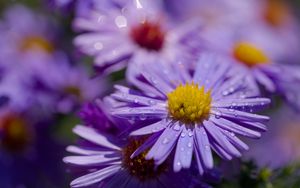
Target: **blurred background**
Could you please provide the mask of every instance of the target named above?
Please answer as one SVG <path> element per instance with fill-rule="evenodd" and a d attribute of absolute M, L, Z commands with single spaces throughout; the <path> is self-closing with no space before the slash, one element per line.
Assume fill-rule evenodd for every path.
<path fill-rule="evenodd" d="M 66 156 L 65 147 L 76 142 L 76 138 L 72 133 L 72 128 L 79 123 L 80 107 L 95 98 L 103 96 L 111 91 L 113 83 L 119 82 L 124 75 L 124 72 L 115 73 L 107 78 L 100 79 L 92 77 L 95 73 L 92 67 L 92 59 L 83 55 L 71 44 L 75 34 L 71 26 L 73 14 L 71 6 L 65 7 L 58 7 L 50 0 L 0 0 L 0 97 L 0 188 L 57 188 L 68 187 L 71 177 L 67 166 L 62 162 L 62 158 Z M 272 120 L 269 124 L 269 129 L 260 140 L 248 141 L 252 149 L 244 154 L 242 161 L 230 161 L 231 165 L 237 163 L 237 171 L 242 170 L 245 174 L 238 176 L 249 186 L 253 185 L 248 181 L 256 182 L 252 187 L 257 187 L 263 181 L 267 181 L 272 171 L 280 181 L 295 181 L 289 179 L 291 174 L 299 176 L 300 152 L 300 116 L 275 98 L 276 104 L 272 112 L 265 112 L 271 115 Z M 297 19 L 300 20 L 300 0 L 286 0 Z M 224 181 L 223 187 L 238 187 L 239 181 L 235 185 Z M 26 35 L 26 41 L 22 41 L 21 46 L 16 46 L 16 42 L 21 40 Z M 300 187 L 300 182 L 292 184 Z M 260 175 L 253 177 L 253 172 Z M 223 164 L 225 170 L 228 164 Z M 35 49 L 33 54 L 31 49 Z"/>

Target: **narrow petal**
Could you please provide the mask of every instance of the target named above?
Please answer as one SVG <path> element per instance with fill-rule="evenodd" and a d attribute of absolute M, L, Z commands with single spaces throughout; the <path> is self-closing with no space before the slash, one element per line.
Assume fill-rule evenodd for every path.
<path fill-rule="evenodd" d="M 258 132 L 244 127 L 240 125 L 229 120 L 227 120 L 223 118 L 219 118 L 219 119 L 211 117 L 213 118 L 209 119 L 214 122 L 214 124 L 221 128 L 222 129 L 224 129 L 228 131 L 234 132 L 234 133 L 242 135 L 248 137 L 253 138 L 257 138 L 261 137 L 261 134 Z"/>
<path fill-rule="evenodd" d="M 71 182 L 71 187 L 77 188 L 78 187 L 84 187 L 92 185 L 96 183 L 98 183 L 111 176 L 117 172 L 121 169 L 121 166 L 119 165 L 115 165 L 107 167 L 95 172 L 82 176 L 76 179 Z"/>
<path fill-rule="evenodd" d="M 165 157 L 167 153 L 171 153 L 170 152 L 174 147 L 177 141 L 177 140 L 183 129 L 183 126 L 180 126 L 178 130 L 173 130 L 175 129 L 170 126 L 167 128 L 166 128 L 154 145 L 147 154 L 146 159 L 150 159 L 152 158 L 156 161 L 160 160 L 160 159 Z"/>
<path fill-rule="evenodd" d="M 99 133 L 98 133 L 93 129 L 92 128 L 80 125 L 77 125 L 72 131 L 81 137 L 91 142 L 107 148 L 111 148 L 112 149 L 121 151 L 120 150 L 122 149 L 108 141 L 107 137 L 104 136 Z"/>
<path fill-rule="evenodd" d="M 137 117 L 141 118 L 142 117 L 145 119 L 150 119 L 166 117 L 167 116 L 167 112 L 165 108 L 164 107 L 154 106 L 150 106 L 148 107 L 126 107 L 115 109 L 111 112 L 114 115 L 122 117 Z"/>
<path fill-rule="evenodd" d="M 169 123 L 169 121 L 165 119 L 162 120 L 155 123 L 144 127 L 132 132 L 130 135 L 133 136 L 141 135 L 145 135 L 153 133 L 158 132 L 167 127 Z"/>
<path fill-rule="evenodd" d="M 139 105 L 149 106 L 153 106 L 159 104 L 157 105 L 162 106 L 166 103 L 163 101 L 159 100 L 148 97 L 145 97 L 137 95 L 133 95 L 131 94 L 118 92 L 111 95 L 114 99 L 119 100 L 130 103 L 133 103 Z"/>
<path fill-rule="evenodd" d="M 225 99 L 215 102 L 212 103 L 212 106 L 215 107 L 228 108 L 232 109 L 243 108 L 253 108 L 257 106 L 262 107 L 263 107 L 271 103 L 271 100 L 266 98 L 250 98 L 246 99 Z"/>
<path fill-rule="evenodd" d="M 158 132 L 156 133 L 155 133 L 148 138 L 136 151 L 134 151 L 130 157 L 133 158 L 137 156 L 147 149 L 155 143 L 161 134 Z"/>
<path fill-rule="evenodd" d="M 181 134 L 181 135 L 178 140 L 174 159 L 173 168 L 175 172 L 177 172 L 181 170 L 181 168 L 189 168 L 191 164 L 193 151 L 194 144 L 193 141 L 193 134 L 191 130 L 187 130 L 184 126 L 184 128 Z"/>
<path fill-rule="evenodd" d="M 66 149 L 67 151 L 75 154 L 86 155 L 102 155 L 115 153 L 115 151 L 101 151 L 86 149 L 81 147 L 75 146 L 68 146 Z"/>
<path fill-rule="evenodd" d="M 218 127 L 217 127 L 212 123 L 208 121 L 204 122 L 204 124 L 205 129 L 208 131 L 208 132 L 214 139 L 218 144 L 219 145 L 228 153 L 234 156 L 239 157 L 241 156 L 241 154 L 228 140 L 225 136 L 219 129 Z"/>
<path fill-rule="evenodd" d="M 229 118 L 235 120 L 243 121 L 258 122 L 265 122 L 269 120 L 270 118 L 267 116 L 255 114 L 245 112 L 236 110 L 231 111 L 227 109 L 218 108 L 217 110 L 215 109 L 212 110 L 212 114 L 214 114 L 216 118 L 222 117 L 227 118 Z"/>
<path fill-rule="evenodd" d="M 237 137 L 234 133 L 227 131 L 223 131 L 222 130 L 223 134 L 225 134 L 230 142 L 236 147 L 242 150 L 248 150 L 249 148 L 247 144 L 246 144 Z"/>
<path fill-rule="evenodd" d="M 120 160 L 120 156 L 112 157 L 108 157 L 104 155 L 93 155 L 91 156 L 69 156 L 64 158 L 63 160 L 66 164 L 67 163 L 75 165 L 85 166 L 100 165 L 107 164 L 107 163 L 115 161 Z"/>
<path fill-rule="evenodd" d="M 195 133 L 195 140 L 197 143 L 197 148 L 196 148 L 198 151 L 205 167 L 209 169 L 213 167 L 213 159 L 211 150 L 210 146 L 210 142 L 209 142 L 207 134 L 205 130 L 201 124 L 200 127 L 197 127 Z"/>
<path fill-rule="evenodd" d="M 231 160 L 232 158 L 232 156 L 228 153 L 220 146 L 216 143 L 212 142 L 211 141 L 211 146 L 214 151 L 222 158 L 227 160 Z"/>

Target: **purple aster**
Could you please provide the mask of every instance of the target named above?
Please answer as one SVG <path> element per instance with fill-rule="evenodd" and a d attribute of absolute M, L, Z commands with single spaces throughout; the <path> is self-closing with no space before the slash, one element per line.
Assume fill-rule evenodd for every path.
<path fill-rule="evenodd" d="M 120 101 L 123 105 L 112 110 L 112 114 L 119 117 L 134 119 L 139 123 L 150 122 L 147 126 L 143 126 L 139 129 L 132 132 L 131 135 L 136 136 L 151 134 L 151 137 L 130 157 L 134 157 L 147 148 L 152 147 L 146 155 L 146 159 L 153 159 L 157 165 L 162 164 L 167 158 L 174 149 L 175 153 L 173 166 L 174 171 L 178 172 L 183 168 L 189 168 L 191 164 L 193 153 L 197 162 L 200 174 L 203 174 L 206 169 L 211 169 L 213 165 L 212 148 L 221 158 L 229 160 L 233 158 L 242 156 L 239 150 L 247 150 L 248 146 L 235 135 L 240 135 L 252 138 L 258 138 L 261 136 L 260 132 L 266 130 L 264 123 L 270 119 L 266 116 L 253 114 L 270 103 L 270 100 L 265 98 L 256 98 L 250 97 L 253 93 L 246 84 L 248 78 L 236 68 L 231 66 L 230 60 L 224 57 L 209 53 L 203 53 L 198 62 L 195 69 L 187 68 L 184 62 L 170 64 L 160 63 L 146 63 L 142 65 L 140 74 L 136 79 L 143 80 L 144 86 L 140 85 L 136 86 L 142 91 L 137 91 L 121 86 L 116 86 L 117 92 L 110 96 L 116 100 Z"/>
<path fill-rule="evenodd" d="M 79 143 L 79 146 L 68 146 L 66 150 L 74 154 L 64 158 L 63 161 L 73 167 L 75 173 L 81 176 L 71 182 L 71 187 L 109 187 L 113 188 L 117 186 L 128 187 L 182 187 L 190 185 L 197 185 L 200 187 L 210 187 L 202 181 L 191 181 L 192 175 L 186 172 L 182 173 L 173 173 L 170 169 L 167 162 L 160 165 L 156 165 L 153 160 L 145 160 L 145 151 L 133 158 L 130 157 L 133 152 L 145 141 L 145 138 L 133 139 L 124 139 L 120 137 L 113 136 L 106 131 L 105 130 L 106 127 L 126 126 L 126 123 L 113 121 L 116 120 L 103 112 L 100 108 L 104 108 L 103 104 L 99 102 L 92 105 L 93 107 L 84 107 L 84 113 L 80 113 L 88 124 L 86 126 L 82 125 L 77 125 L 73 130 L 75 134 L 82 138 Z M 100 122 L 93 121 L 96 117 Z M 118 133 L 114 133 L 114 135 L 118 135 Z M 97 107 L 97 112 L 94 111 Z"/>
<path fill-rule="evenodd" d="M 190 43 L 192 34 L 199 29 L 198 24 L 192 23 L 188 23 L 181 26 L 173 25 L 164 11 L 159 1 L 142 1 L 136 0 L 134 1 L 120 1 L 107 3 L 106 1 L 96 2 L 90 7 L 89 11 L 85 10 L 81 16 L 77 16 L 73 23 L 75 29 L 84 32 L 76 37 L 74 43 L 80 50 L 89 55 L 95 57 L 94 62 L 99 71 L 111 72 L 123 68 L 133 59 L 138 62 L 144 59 L 144 54 L 168 61 L 173 60 L 179 53 L 189 57 L 189 53 L 197 48 L 196 44 Z M 143 59 L 135 59 L 137 56 Z M 193 41 L 196 35 L 196 33 L 193 37 Z"/>
<path fill-rule="evenodd" d="M 56 32 L 56 28 L 52 22 L 42 15 L 35 13 L 29 9 L 21 5 L 16 5 L 7 9 L 3 14 L 3 20 L 0 21 L 0 35 L 1 33 L 0 46 L 1 51 L 0 54 L 0 61 L 14 67 L 15 69 L 19 69 L 23 66 L 27 66 L 29 65 L 18 64 L 16 63 L 12 64 L 11 61 L 15 62 L 17 60 L 23 60 L 23 56 L 29 53 L 36 52 L 40 52 L 50 54 L 55 50 L 54 43 Z M 22 17 L 22 19 L 19 18 Z"/>
<path fill-rule="evenodd" d="M 297 89 L 300 85 L 300 67 L 295 64 L 291 64 L 291 59 L 295 60 L 287 50 L 291 48 L 294 50 L 300 49 L 291 43 L 289 47 L 283 47 L 286 45 L 275 39 L 281 37 L 274 32 L 266 27 L 260 27 L 259 25 L 255 27 L 246 27 L 234 31 L 231 36 L 222 42 L 218 41 L 212 40 L 206 46 L 206 48 L 228 55 L 233 58 L 232 62 L 245 74 L 249 76 L 259 85 L 263 86 L 269 93 L 273 93 L 281 95 L 289 104 L 299 110 L 300 105 L 300 91 Z M 220 31 L 216 31 L 215 34 L 221 33 Z"/>
<path fill-rule="evenodd" d="M 87 71 L 85 67 L 81 66 L 70 65 L 68 58 L 63 54 L 58 54 L 51 56 L 45 56 L 44 61 L 49 61 L 48 67 L 45 70 L 45 67 L 36 72 L 35 76 L 39 82 L 35 84 L 37 84 L 37 92 L 43 94 L 55 96 L 56 104 L 55 110 L 64 113 L 69 112 L 75 109 L 85 102 L 94 100 L 95 98 L 100 96 L 104 89 L 106 85 L 105 78 L 91 78 Z"/>

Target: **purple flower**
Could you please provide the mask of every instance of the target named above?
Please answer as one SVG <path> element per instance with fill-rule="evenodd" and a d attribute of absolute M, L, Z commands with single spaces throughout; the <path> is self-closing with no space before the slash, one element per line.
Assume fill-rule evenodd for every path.
<path fill-rule="evenodd" d="M 98 102 L 85 107 L 84 108 L 84 113 L 81 113 L 88 125 L 78 125 L 73 129 L 74 133 L 82 138 L 79 143 L 79 146 L 71 146 L 67 147 L 67 150 L 75 155 L 66 157 L 62 160 L 66 163 L 72 165 L 75 173 L 79 174 L 80 177 L 71 182 L 71 187 L 110 187 L 112 188 L 117 186 L 128 187 L 166 187 L 164 186 L 181 187 L 191 185 L 197 185 L 201 187 L 210 187 L 202 181 L 191 181 L 192 176 L 189 172 L 179 173 L 174 173 L 170 170 L 167 162 L 160 165 L 156 165 L 153 160 L 146 160 L 145 157 L 146 152 L 143 152 L 134 158 L 129 157 L 145 141 L 145 138 L 133 139 L 125 139 L 119 136 L 118 137 L 108 134 L 106 127 L 124 127 L 129 126 L 124 122 L 118 122 L 113 118 L 106 114 L 105 115 L 101 109 L 106 108 L 99 100 Z M 96 118 L 101 122 L 90 121 Z M 116 131 L 113 135 L 119 135 Z M 95 111 L 97 107 L 97 112 Z"/>
<path fill-rule="evenodd" d="M 240 71 L 249 76 L 259 85 L 264 86 L 262 87 L 270 93 L 280 94 L 289 104 L 297 109 L 300 107 L 300 91 L 297 89 L 300 85 L 300 66 L 291 63 L 291 59 L 295 60 L 295 56 L 291 56 L 287 49 L 299 50 L 297 46 L 290 44 L 290 47 L 286 47 L 284 42 L 276 41 L 276 37 L 280 38 L 280 35 L 277 35 L 277 32 L 270 30 L 266 27 L 260 27 L 259 25 L 255 27 L 247 27 L 237 30 L 228 38 L 222 41 L 223 42 L 212 40 L 206 46 L 206 48 L 228 55 L 232 57 L 234 65 L 240 68 Z M 295 53 L 292 55 L 296 55 L 299 53 Z"/>
<path fill-rule="evenodd" d="M 195 32 L 199 29 L 198 24 L 194 24 L 186 23 L 182 27 L 177 25 L 175 30 L 171 22 L 158 2 L 150 1 L 142 1 L 136 0 L 127 2 L 119 1 L 113 3 L 104 1 L 94 2 L 94 5 L 90 7 L 89 11 L 85 10 L 84 13 L 76 17 L 73 23 L 75 29 L 84 32 L 76 37 L 74 43 L 80 50 L 89 55 L 95 57 L 94 62 L 99 71 L 104 71 L 107 73 L 118 70 L 125 67 L 129 62 L 134 61 L 138 62 L 144 59 L 145 55 L 170 61 L 180 54 L 185 54 L 181 56 L 186 56 L 198 47 L 191 43 L 192 33 L 194 33 L 193 42 L 196 35 Z M 139 59 L 136 59 L 138 55 Z"/>
<path fill-rule="evenodd" d="M 0 54 L 0 62 L 5 63 L 17 69 L 23 66 L 29 66 L 15 63 L 12 66 L 12 62 L 23 60 L 23 56 L 29 53 L 36 52 L 40 52 L 50 54 L 55 51 L 55 46 L 56 28 L 54 23 L 47 19 L 42 15 L 36 14 L 29 9 L 21 5 L 16 5 L 11 7 L 4 12 L 3 19 L 0 23 L 0 35 L 1 33 L 0 46 L 1 51 Z"/>
<path fill-rule="evenodd" d="M 241 72 L 233 66 L 225 57 L 209 53 L 203 53 L 194 70 L 183 62 L 170 64 L 160 63 L 145 63 L 141 68 L 140 75 L 135 78 L 141 80 L 137 86 L 141 91 L 137 91 L 121 86 L 116 86 L 117 92 L 110 96 L 119 101 L 122 105 L 112 110 L 112 114 L 119 117 L 134 119 L 139 123 L 148 122 L 148 126 L 144 126 L 139 129 L 132 132 L 132 136 L 146 135 L 151 134 L 150 138 L 136 151 L 132 155 L 133 158 L 141 152 L 150 147 L 150 151 L 146 154 L 146 159 L 153 159 L 157 165 L 162 164 L 176 147 L 173 166 L 174 171 L 178 172 L 183 168 L 189 168 L 191 164 L 193 153 L 198 165 L 199 173 L 203 174 L 205 170 L 213 167 L 212 149 L 221 157 L 229 160 L 233 158 L 242 156 L 239 150 L 247 150 L 248 146 L 236 136 L 236 134 L 252 138 L 258 138 L 261 136 L 260 132 L 267 130 L 263 123 L 270 119 L 266 116 L 253 114 L 270 103 L 270 100 L 265 98 L 254 98 L 250 96 L 254 93 L 246 84 L 248 78 Z"/>

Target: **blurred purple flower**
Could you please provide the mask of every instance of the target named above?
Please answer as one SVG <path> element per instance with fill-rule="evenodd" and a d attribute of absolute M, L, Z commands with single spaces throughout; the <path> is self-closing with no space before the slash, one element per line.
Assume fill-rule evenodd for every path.
<path fill-rule="evenodd" d="M 168 62 L 181 54 L 188 57 L 191 52 L 196 50 L 199 43 L 190 43 L 197 37 L 195 32 L 199 30 L 199 25 L 194 23 L 187 23 L 180 26 L 176 25 L 176 29 L 165 13 L 159 1 L 144 1 L 136 0 L 134 1 L 118 1 L 108 2 L 104 1 L 94 2 L 93 6 L 86 10 L 80 15 L 75 18 L 73 23 L 75 30 L 84 32 L 74 39 L 75 45 L 83 52 L 94 57 L 95 66 L 101 71 L 108 73 L 119 70 L 127 66 L 128 62 L 134 61 L 138 62 L 144 60 L 145 56 L 139 54 L 145 54 L 149 57 L 154 57 L 158 59 L 163 59 Z M 143 59 L 134 59 L 138 56 Z"/>
<path fill-rule="evenodd" d="M 203 174 L 205 170 L 213 168 L 213 161 L 211 148 L 221 157 L 229 160 L 233 158 L 242 156 L 239 150 L 247 150 L 248 146 L 238 138 L 235 134 L 241 135 L 252 138 L 258 138 L 261 136 L 260 132 L 267 130 L 263 122 L 268 121 L 268 117 L 251 113 L 261 109 L 270 103 L 270 100 L 265 98 L 251 98 L 252 91 L 248 91 L 247 79 L 239 69 L 232 67 L 225 57 L 209 53 L 203 53 L 195 69 L 191 70 L 189 66 L 183 62 L 171 64 L 159 63 L 146 63 L 142 66 L 140 74 L 136 79 L 143 80 L 143 84 L 136 86 L 144 93 L 120 86 L 116 86 L 118 91 L 110 96 L 120 102 L 120 107 L 111 110 L 113 115 L 120 117 L 133 119 L 140 123 L 151 120 L 151 123 L 131 133 L 132 136 L 153 134 L 131 157 L 134 157 L 154 144 L 146 156 L 146 159 L 153 159 L 157 165 L 162 164 L 177 144 L 175 155 L 173 169 L 177 172 L 184 168 L 189 168 L 191 164 L 193 152 L 197 160 L 199 173 Z"/>
<path fill-rule="evenodd" d="M 84 102 L 92 100 L 100 95 L 105 85 L 104 79 L 99 78 L 91 79 L 87 71 L 84 67 L 72 65 L 65 53 L 60 51 L 55 48 L 55 33 L 56 29 L 51 22 L 41 15 L 37 14 L 19 4 L 8 9 L 4 14 L 4 21 L 0 23 L 1 27 L 0 32 L 3 36 L 0 40 L 0 63 L 2 78 L 0 85 L 0 95 L 9 98 L 8 103 L 10 107 L 20 110 L 35 108 L 38 115 L 42 112 L 46 115 L 52 114 L 52 112 L 60 112 L 65 113 L 74 110 Z M 20 23 L 20 15 L 22 18 Z"/>

